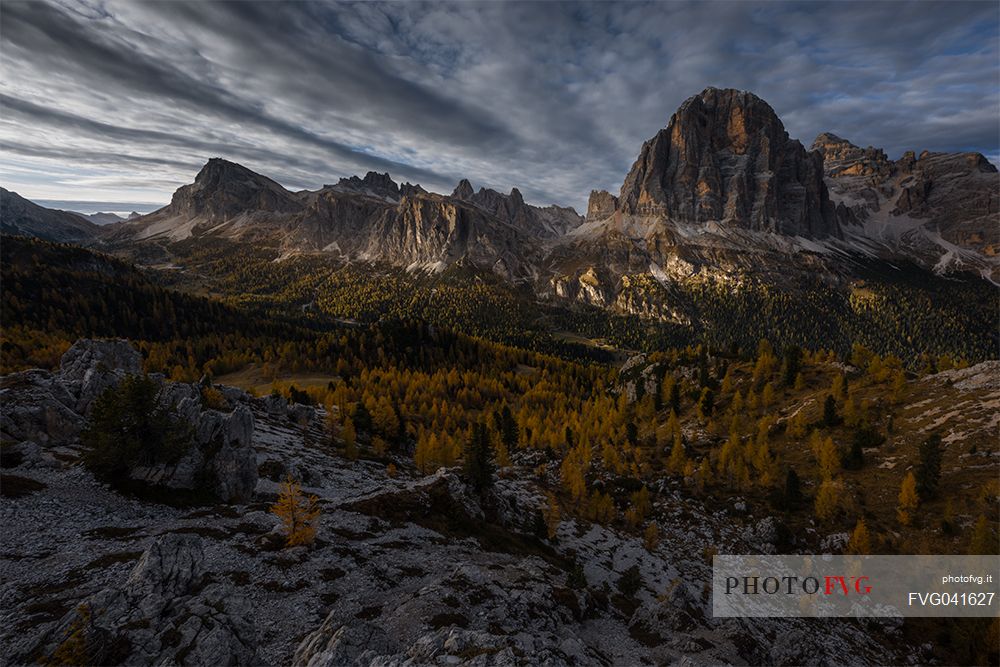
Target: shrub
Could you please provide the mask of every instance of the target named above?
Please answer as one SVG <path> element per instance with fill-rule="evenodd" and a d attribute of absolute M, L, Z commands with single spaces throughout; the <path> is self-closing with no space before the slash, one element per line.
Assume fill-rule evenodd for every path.
<path fill-rule="evenodd" d="M 76 608 L 77 616 L 66 631 L 64 637 L 49 657 L 39 660 L 40 664 L 48 666 L 83 666 L 91 663 L 90 650 L 87 639 L 87 634 L 91 621 L 91 612 L 89 607 L 83 603 Z"/>
<path fill-rule="evenodd" d="M 190 426 L 179 422 L 172 415 L 172 406 L 164 405 L 160 399 L 161 389 L 155 381 L 146 375 L 127 376 L 117 387 L 109 388 L 93 404 L 91 415 L 81 435 L 82 442 L 88 449 L 84 456 L 85 465 L 99 478 L 110 483 L 123 483 L 128 480 L 129 472 L 133 467 L 175 462 L 183 454 L 190 442 Z"/>
<path fill-rule="evenodd" d="M 623 595 L 629 598 L 633 598 L 642 586 L 642 579 L 637 565 L 634 565 L 623 572 L 622 576 L 617 580 L 617 588 Z"/>
<path fill-rule="evenodd" d="M 203 408 L 223 411 L 229 408 L 228 403 L 221 391 L 214 387 L 210 386 L 206 386 L 201 389 L 201 396 Z"/>
<path fill-rule="evenodd" d="M 843 420 L 837 413 L 836 404 L 836 400 L 833 395 L 828 395 L 824 401 L 822 422 L 825 427 L 829 428 L 839 425 Z"/>
<path fill-rule="evenodd" d="M 871 550 L 871 540 L 869 531 L 866 524 L 863 519 L 859 518 L 848 543 L 846 553 L 861 555 L 869 554 Z"/>

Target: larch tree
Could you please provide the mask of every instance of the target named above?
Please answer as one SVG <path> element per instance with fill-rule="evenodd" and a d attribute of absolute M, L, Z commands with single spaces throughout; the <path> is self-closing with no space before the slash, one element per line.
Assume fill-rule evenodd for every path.
<path fill-rule="evenodd" d="M 853 531 L 847 546 L 847 553 L 850 554 L 862 555 L 869 554 L 871 550 L 871 541 L 869 531 L 863 518 L 859 518 Z"/>
<path fill-rule="evenodd" d="M 917 493 L 917 485 L 915 476 L 912 472 L 908 472 L 902 482 L 897 504 L 897 516 L 899 521 L 902 525 L 907 526 L 912 522 L 914 515 L 919 503 L 919 497 Z"/>
<path fill-rule="evenodd" d="M 318 499 L 315 495 L 306 496 L 302 493 L 300 484 L 289 475 L 281 485 L 277 502 L 272 506 L 271 511 L 281 520 L 286 538 L 286 546 L 311 545 L 315 539 L 317 525 L 321 512 Z"/>

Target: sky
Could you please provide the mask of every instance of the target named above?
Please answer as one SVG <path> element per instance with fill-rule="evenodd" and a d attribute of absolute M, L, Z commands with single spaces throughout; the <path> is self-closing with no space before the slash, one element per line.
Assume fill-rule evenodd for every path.
<path fill-rule="evenodd" d="M 144 2 L 4 2 L 0 3 L 0 185 L 33 199 L 167 203 L 174 189 L 191 181 L 209 157 L 234 160 L 295 190 L 313 188 L 374 169 L 439 192 L 450 192 L 460 178 L 505 192 L 517 186 L 530 203 L 571 205 L 582 211 L 592 188 L 617 192 L 642 143 L 664 127 L 682 101 L 709 86 L 748 89 L 771 104 L 791 135 L 809 146 L 817 134 L 828 130 L 859 145 L 882 146 L 893 159 L 906 150 L 977 151 L 1000 163 L 1000 2 L 807 2 L 521 3 L 517 2 L 397 3 Z"/>

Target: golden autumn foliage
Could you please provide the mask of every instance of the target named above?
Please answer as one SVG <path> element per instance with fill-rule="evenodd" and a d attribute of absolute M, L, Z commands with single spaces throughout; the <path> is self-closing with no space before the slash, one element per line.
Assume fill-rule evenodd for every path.
<path fill-rule="evenodd" d="M 87 632 L 91 622 L 92 614 L 90 608 L 85 604 L 80 604 L 76 610 L 76 617 L 67 629 L 64 637 L 49 657 L 40 659 L 39 663 L 47 667 L 62 666 L 84 666 L 93 662 L 88 655 L 89 649 L 87 638 Z"/>
<path fill-rule="evenodd" d="M 652 551 L 659 545 L 660 533 L 659 528 L 655 522 L 650 522 L 644 532 L 643 538 L 644 546 L 647 551 Z"/>
<path fill-rule="evenodd" d="M 910 525 L 914 517 L 914 513 L 917 508 L 919 503 L 919 499 L 916 488 L 916 480 L 912 471 L 907 473 L 902 482 L 897 504 L 897 516 L 900 523 L 905 526 Z"/>
<path fill-rule="evenodd" d="M 546 527 L 546 532 L 548 539 L 552 540 L 556 536 L 561 519 L 561 514 L 558 502 L 553 493 L 547 494 L 547 504 L 544 513 L 544 519 Z"/>
<path fill-rule="evenodd" d="M 851 554 L 864 555 L 871 553 L 871 541 L 869 531 L 864 520 L 859 518 L 848 543 L 846 553 Z"/>
<path fill-rule="evenodd" d="M 987 519 L 984 515 L 980 515 L 974 525 L 969 545 L 969 555 L 979 555 L 994 554 L 998 553 L 998 542 L 996 536 Z"/>
<path fill-rule="evenodd" d="M 826 479 L 821 484 L 818 490 L 815 501 L 815 513 L 817 518 L 824 522 L 833 519 L 840 510 L 844 488 L 843 483 L 838 480 Z"/>
<path fill-rule="evenodd" d="M 318 502 L 318 498 L 314 495 L 306 496 L 302 493 L 300 484 L 289 475 L 281 484 L 278 500 L 271 508 L 271 512 L 281 520 L 286 537 L 286 546 L 310 545 L 314 542 L 318 522 L 321 512 Z"/>

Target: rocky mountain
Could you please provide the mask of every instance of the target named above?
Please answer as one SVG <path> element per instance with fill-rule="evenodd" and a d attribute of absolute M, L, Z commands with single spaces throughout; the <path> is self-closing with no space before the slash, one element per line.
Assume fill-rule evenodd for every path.
<path fill-rule="evenodd" d="M 463 178 L 452 193 L 453 198 L 472 203 L 489 213 L 530 235 L 551 238 L 560 236 L 581 223 L 580 217 L 573 208 L 556 206 L 538 207 L 526 204 L 519 190 L 514 187 L 507 196 L 492 189 L 480 188 L 479 192 L 474 191 L 470 182 Z"/>
<path fill-rule="evenodd" d="M 352 177 L 314 191 L 290 192 L 277 183 L 236 164 L 215 157 L 206 164 L 192 184 L 178 189 L 168 207 L 114 227 L 105 238 L 113 245 L 151 241 L 163 244 L 201 236 L 273 243 L 287 254 L 326 252 L 335 260 L 383 261 L 412 269 L 436 270 L 463 260 L 516 281 L 528 278 L 539 258 L 536 240 L 558 236 L 582 220 L 572 209 L 557 207 L 536 207 L 525 203 L 516 188 L 508 196 L 486 189 L 466 195 L 460 187 L 452 197 L 428 192 L 416 184 L 397 185 L 388 174 L 368 173 L 364 178 Z"/>
<path fill-rule="evenodd" d="M 996 223 L 1000 212 L 1000 175 L 995 167 L 980 153 L 933 153 L 925 151 L 918 156 L 909 150 L 897 161 L 890 160 L 881 149 L 870 147 L 863 149 L 833 134 L 823 132 L 813 143 L 812 149 L 823 156 L 825 178 L 832 199 L 837 202 L 839 209 L 848 211 L 851 224 L 846 230 L 853 235 L 886 243 L 895 251 L 912 256 L 940 270 L 965 269 L 996 271 L 996 260 L 1000 247 L 1000 226 Z"/>
<path fill-rule="evenodd" d="M 279 247 L 282 258 L 304 253 L 328 254 L 333 262 L 378 261 L 409 270 L 438 270 L 460 262 L 531 286 L 539 297 L 580 301 L 622 312 L 684 320 L 667 301 L 671 285 L 705 280 L 740 281 L 749 276 L 789 287 L 800 279 L 842 285 L 856 276 L 859 262 L 914 263 L 937 272 L 968 271 L 999 281 L 997 171 L 980 154 L 908 154 L 893 162 L 878 148 L 861 149 L 831 134 L 820 135 L 809 151 L 789 135 L 771 106 L 750 92 L 709 88 L 685 101 L 660 132 L 644 143 L 617 196 L 604 191 L 592 191 L 585 219 L 569 208 L 527 205 L 517 187 L 506 194 L 461 181 L 449 195 L 430 193 L 419 186 L 394 182 L 389 174 L 370 173 L 313 191 L 291 192 L 270 179 L 222 159 L 211 159 L 192 184 L 178 189 L 169 207 L 113 227 L 106 237 L 113 246 L 151 241 L 161 245 L 203 235 Z"/>
<path fill-rule="evenodd" d="M 0 188 L 0 229 L 2 233 L 37 237 L 47 240 L 63 242 L 78 242 L 87 241 L 95 237 L 99 230 L 99 226 L 75 213 L 41 207 L 13 192 Z"/>
<path fill-rule="evenodd" d="M 834 208 L 823 185 L 822 156 L 808 153 L 799 141 L 790 138 L 771 106 L 750 92 L 709 88 L 685 101 L 664 128 L 644 144 L 622 187 L 617 208 L 622 214 L 651 216 L 679 223 L 696 224 L 717 223 L 742 229 L 813 238 L 839 237 L 840 233 Z"/>
<path fill-rule="evenodd" d="M 808 151 L 788 135 L 772 107 L 751 92 L 709 88 L 685 101 L 661 131 L 645 142 L 617 197 L 600 190 L 590 194 L 586 223 L 561 237 L 550 251 L 548 266 L 555 270 L 541 291 L 633 313 L 677 319 L 663 303 L 672 284 L 705 280 L 741 281 L 745 275 L 788 286 L 794 276 L 836 284 L 852 279 L 858 261 L 912 262 L 937 272 L 970 271 L 1000 282 L 1000 259 L 996 257 L 998 176 L 981 154 L 907 154 L 894 163 L 876 148 L 860 149 L 830 134 L 822 134 Z"/>

